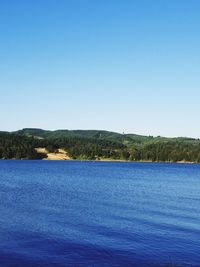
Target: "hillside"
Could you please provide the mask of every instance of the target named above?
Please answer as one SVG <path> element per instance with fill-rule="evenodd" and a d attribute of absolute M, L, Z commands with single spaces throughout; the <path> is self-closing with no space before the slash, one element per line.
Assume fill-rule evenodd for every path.
<path fill-rule="evenodd" d="M 152 161 L 180 162 L 200 162 L 200 140 L 198 139 L 182 137 L 172 138 L 147 136 L 132 134 L 122 134 L 108 131 L 98 130 L 57 130 L 53 131 L 31 128 L 27 128 L 13 132 L 0 132 L 0 159 L 44 159 L 42 158 L 55 159 L 108 160 Z M 41 151 L 46 151 L 46 153 L 41 153 Z"/>

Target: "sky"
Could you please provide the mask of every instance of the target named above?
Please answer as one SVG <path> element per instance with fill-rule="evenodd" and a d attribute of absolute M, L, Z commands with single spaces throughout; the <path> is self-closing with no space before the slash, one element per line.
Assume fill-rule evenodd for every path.
<path fill-rule="evenodd" d="M 32 127 L 47 129 L 102 129 L 120 132 L 150 135 L 173 136 L 188 136 L 200 138 L 200 125 L 199 121 L 200 107 L 200 0 L 63 0 L 0 0 L 0 130 L 12 131 L 23 128 Z"/>

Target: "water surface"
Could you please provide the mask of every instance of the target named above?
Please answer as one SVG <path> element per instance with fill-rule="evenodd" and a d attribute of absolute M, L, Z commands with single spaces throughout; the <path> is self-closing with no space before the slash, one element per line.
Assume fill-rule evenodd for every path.
<path fill-rule="evenodd" d="M 175 263 L 179 266 L 200 266 L 200 165 L 190 164 L 141 163 L 59 161 L 0 161 L 0 266 L 5 267 L 56 266 L 97 267 L 128 266 L 132 267 L 155 266 L 163 266 L 169 263 Z"/>

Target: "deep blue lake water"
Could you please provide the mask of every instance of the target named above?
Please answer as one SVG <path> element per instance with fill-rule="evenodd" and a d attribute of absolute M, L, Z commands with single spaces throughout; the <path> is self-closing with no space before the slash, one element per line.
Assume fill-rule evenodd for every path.
<path fill-rule="evenodd" d="M 7 267 L 52 266 L 97 267 L 128 266 L 132 267 L 155 266 L 164 266 L 169 263 L 175 263 L 179 266 L 200 266 L 200 165 L 190 164 L 139 163 L 59 161 L 0 161 L 0 266 Z"/>

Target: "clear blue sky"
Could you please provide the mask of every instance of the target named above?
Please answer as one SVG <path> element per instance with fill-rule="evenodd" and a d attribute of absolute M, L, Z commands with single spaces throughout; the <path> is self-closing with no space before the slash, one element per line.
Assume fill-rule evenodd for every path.
<path fill-rule="evenodd" d="M 200 107 L 200 0 L 195 0 L 65 0 L 0 0 L 0 112 L 1 116 L 0 125 L 0 130 L 14 130 L 26 127 L 36 127 L 48 129 L 103 129 L 121 132 L 171 136 L 187 136 L 200 137 L 200 125 L 199 121 Z"/>

